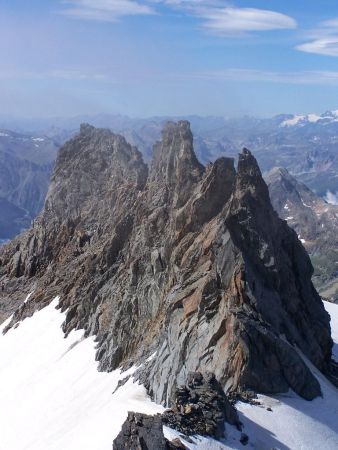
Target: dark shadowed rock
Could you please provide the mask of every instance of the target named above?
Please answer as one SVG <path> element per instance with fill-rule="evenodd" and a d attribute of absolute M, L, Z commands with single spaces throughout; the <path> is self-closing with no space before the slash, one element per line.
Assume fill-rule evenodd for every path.
<path fill-rule="evenodd" d="M 224 432 L 225 422 L 235 426 L 240 429 L 241 425 L 236 411 L 225 395 L 222 388 L 213 375 L 215 374 L 207 373 L 204 377 L 200 372 L 188 374 L 186 386 L 180 387 L 176 387 L 174 395 L 174 406 L 163 414 L 163 422 L 170 427 L 175 429 L 187 436 L 195 435 L 210 436 L 218 438 L 224 437 Z"/>
<path fill-rule="evenodd" d="M 241 433 L 240 440 L 240 441 L 243 445 L 247 445 L 249 441 L 249 437 L 244 433 Z"/>
<path fill-rule="evenodd" d="M 121 431 L 115 439 L 113 443 L 113 450 L 187 450 L 187 448 L 178 437 L 169 442 L 164 436 L 163 429 L 163 424 L 161 415 L 151 416 L 139 413 L 129 412 L 127 418 L 123 424 Z"/>
<path fill-rule="evenodd" d="M 120 433 L 115 439 L 113 443 L 113 450 L 169 450 L 170 448 L 166 439 L 164 438 L 162 421 L 160 415 L 154 416 L 150 416 L 143 414 L 129 412 L 126 420 L 123 425 Z"/>
<path fill-rule="evenodd" d="M 120 433 L 114 441 L 113 450 L 132 450 L 147 449 L 151 450 L 182 449 L 186 448 L 179 439 L 169 442 L 164 437 L 162 428 L 163 424 L 180 432 L 187 440 L 189 436 L 197 435 L 204 436 L 211 436 L 219 439 L 225 437 L 225 422 L 235 426 L 240 430 L 241 426 L 236 410 L 228 400 L 222 388 L 215 378 L 214 374 L 209 373 L 204 376 L 200 373 L 188 373 L 187 382 L 185 386 L 176 387 L 174 397 L 174 406 L 161 415 L 151 416 L 135 413 L 129 413 Z"/>

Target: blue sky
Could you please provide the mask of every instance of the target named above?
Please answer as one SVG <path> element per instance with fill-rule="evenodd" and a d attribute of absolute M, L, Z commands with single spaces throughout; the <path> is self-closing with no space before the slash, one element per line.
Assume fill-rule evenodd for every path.
<path fill-rule="evenodd" d="M 245 114 L 267 116 L 282 113 L 322 112 L 328 109 L 338 109 L 338 0 L 279 0 L 253 1 L 235 0 L 230 2 L 219 0 L 52 0 L 2 0 L 0 6 L 0 115 L 39 117 L 59 115 L 64 116 L 110 112 L 138 116 L 187 114 L 238 116 Z"/>

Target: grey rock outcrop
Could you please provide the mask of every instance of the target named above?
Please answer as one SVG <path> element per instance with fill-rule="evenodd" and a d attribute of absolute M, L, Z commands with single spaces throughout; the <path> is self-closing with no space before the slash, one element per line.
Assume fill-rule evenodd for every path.
<path fill-rule="evenodd" d="M 204 376 L 198 372 L 188 374 L 186 386 L 176 386 L 174 397 L 174 406 L 160 415 L 151 416 L 135 413 L 129 413 L 121 431 L 114 441 L 112 450 L 137 450 L 141 449 L 158 450 L 168 450 L 178 448 L 187 448 L 178 440 L 169 443 L 165 438 L 162 429 L 165 425 L 180 432 L 182 437 L 188 440 L 190 435 L 211 436 L 217 439 L 225 438 L 225 423 L 231 424 L 241 430 L 241 424 L 235 408 L 229 401 L 220 385 L 215 378 L 214 374 L 208 373 Z"/>
<path fill-rule="evenodd" d="M 165 438 L 163 430 L 163 424 L 161 415 L 150 416 L 145 414 L 129 412 L 127 418 L 123 424 L 120 432 L 113 442 L 113 450 L 188 450 L 186 446 L 182 443 L 180 439 L 176 438 L 170 441 Z"/>
<path fill-rule="evenodd" d="M 129 412 L 127 418 L 122 427 L 121 431 L 114 441 L 113 446 L 113 450 L 170 450 L 169 443 L 164 437 L 162 420 L 160 415 L 152 416 L 148 416 L 144 414 Z"/>
<path fill-rule="evenodd" d="M 200 372 L 188 374 L 187 381 L 185 386 L 177 387 L 174 392 L 174 405 L 171 410 L 165 411 L 162 417 L 163 423 L 170 427 L 175 429 L 187 436 L 197 435 L 208 436 L 212 436 L 219 439 L 225 437 L 225 421 L 241 430 L 241 424 L 235 408 L 229 401 L 220 385 L 215 378 L 214 374 L 206 373 L 204 377 Z"/>
<path fill-rule="evenodd" d="M 240 393 L 252 390 L 265 393 L 285 392 L 290 388 L 309 400 L 320 394 L 319 383 L 303 361 L 300 351 L 324 374 L 332 375 L 331 353 L 332 345 L 328 315 L 311 282 L 312 268 L 309 258 L 294 232 L 277 215 L 271 206 L 268 190 L 255 159 L 247 149 L 240 154 L 237 172 L 232 159 L 222 158 L 204 168 L 196 159 L 189 122 L 167 123 L 161 141 L 155 145 L 153 160 L 149 171 L 138 151 L 118 135 L 86 125 L 81 127 L 80 134 L 71 140 L 60 150 L 44 210 L 29 231 L 0 250 L 0 279 L 5 288 L 0 294 L 0 304 L 10 305 L 3 314 L 16 310 L 9 327 L 48 304 L 56 295 L 60 295 L 60 308 L 68 313 L 63 328 L 66 334 L 75 328 L 84 328 L 86 335 L 96 335 L 98 345 L 97 356 L 101 370 L 111 370 L 134 363 L 143 363 L 137 375 L 157 402 L 173 405 L 176 384 L 185 384 L 189 372 L 213 372 L 226 392 Z M 31 298 L 22 307 L 23 294 L 34 290 Z"/>

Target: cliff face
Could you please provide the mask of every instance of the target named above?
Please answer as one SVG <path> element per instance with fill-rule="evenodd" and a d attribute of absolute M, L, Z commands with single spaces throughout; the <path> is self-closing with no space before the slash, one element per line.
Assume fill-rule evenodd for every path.
<path fill-rule="evenodd" d="M 284 392 L 291 388 L 308 400 L 320 394 L 319 384 L 302 360 L 300 351 L 333 380 L 329 318 L 311 282 L 312 266 L 296 235 L 271 207 L 268 191 L 255 160 L 247 149 L 240 154 L 237 173 L 232 159 L 222 158 L 204 168 L 196 159 L 189 123 L 183 122 L 166 124 L 161 142 L 156 143 L 149 172 L 139 153 L 120 136 L 84 124 L 79 134 L 60 150 L 44 210 L 29 231 L 0 251 L 0 274 L 2 286 L 0 308 L 4 317 L 16 309 L 10 326 L 48 304 L 57 293 L 61 296 L 60 307 L 68 313 L 63 327 L 66 334 L 75 328 L 84 328 L 87 335 L 96 334 L 98 343 L 97 357 L 101 370 L 112 370 L 122 365 L 144 362 L 138 374 L 156 401 L 170 403 L 175 384 L 184 382 L 189 372 L 213 372 L 228 392 L 242 392 L 252 390 L 267 393 Z M 34 292 L 22 306 L 23 293 Z"/>

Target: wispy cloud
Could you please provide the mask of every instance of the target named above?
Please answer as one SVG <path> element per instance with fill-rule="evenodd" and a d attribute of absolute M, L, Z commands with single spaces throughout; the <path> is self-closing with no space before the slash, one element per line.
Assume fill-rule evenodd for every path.
<path fill-rule="evenodd" d="M 58 13 L 72 18 L 99 21 L 108 21 L 106 22 L 114 21 L 123 16 L 156 14 L 154 10 L 150 5 L 143 2 L 139 2 L 132 0 L 69 0 L 64 2 L 63 0 L 64 8 L 57 11 Z"/>
<path fill-rule="evenodd" d="M 194 80 L 213 82 L 257 82 L 302 85 L 323 85 L 338 86 L 338 71 L 269 71 L 253 69 L 231 68 L 222 70 L 187 72 L 183 73 L 174 71 L 170 72 L 147 70 L 143 72 L 126 73 L 115 68 L 110 67 L 103 68 L 99 71 L 93 71 L 88 68 L 77 68 L 67 67 L 60 69 L 56 69 L 36 71 L 10 69 L 5 67 L 0 67 L 0 80 L 13 79 L 31 80 L 50 79 L 69 81 L 88 81 L 108 83 L 122 83 L 141 78 L 147 81 L 152 80 L 165 80 L 170 83 L 185 82 L 190 82 Z"/>
<path fill-rule="evenodd" d="M 267 31 L 285 29 L 293 29 L 297 27 L 296 21 L 290 16 L 275 11 L 253 8 L 245 8 L 237 7 L 230 3 L 220 0 L 162 0 L 162 3 L 178 9 L 180 9 L 193 16 L 199 18 L 202 22 L 202 27 L 211 33 L 223 36 L 235 36 L 239 37 L 251 32 Z"/>
<path fill-rule="evenodd" d="M 316 54 L 328 56 L 338 57 L 338 35 L 335 37 L 327 38 L 323 39 L 319 39 L 299 45 L 295 49 L 308 53 Z"/>
<path fill-rule="evenodd" d="M 277 30 L 284 29 L 294 29 L 297 25 L 296 21 L 292 18 L 284 14 L 278 12 L 252 8 L 238 8 L 232 7 L 218 8 L 220 7 L 206 8 L 196 8 L 196 14 L 204 20 L 203 26 L 211 32 L 220 35 L 241 35 L 252 32 Z"/>
<path fill-rule="evenodd" d="M 202 27 L 211 33 L 223 36 L 235 36 L 239 37 L 251 32 L 255 32 L 296 28 L 297 24 L 295 20 L 289 16 L 275 11 L 253 8 L 242 8 L 234 6 L 228 2 L 223 0 L 67 0 L 62 2 L 65 7 L 59 11 L 59 13 L 72 18 L 83 19 L 88 19 L 100 21 L 112 21 L 123 16 L 156 14 L 159 7 L 173 9 L 185 14 L 201 20 Z"/>
<path fill-rule="evenodd" d="M 286 84 L 313 85 L 338 85 L 338 71 L 302 71 L 288 72 L 266 71 L 251 69 L 238 69 L 234 68 L 217 71 L 209 71 L 197 73 L 189 76 L 201 79 L 219 81 L 253 82 L 266 82 Z"/>
<path fill-rule="evenodd" d="M 338 57 L 338 18 L 334 18 L 320 23 L 318 27 L 314 30 L 309 33 L 309 41 L 302 44 L 296 46 L 296 49 L 303 52 L 316 54 L 328 56 Z"/>
<path fill-rule="evenodd" d="M 11 79 L 12 80 L 37 80 L 50 79 L 74 81 L 79 81 L 83 80 L 88 81 L 106 81 L 107 77 L 107 73 L 102 73 L 94 72 L 88 69 L 83 68 L 79 69 L 75 68 L 70 68 L 43 70 L 27 70 L 3 67 L 0 66 L 0 79 L 5 80 Z"/>

